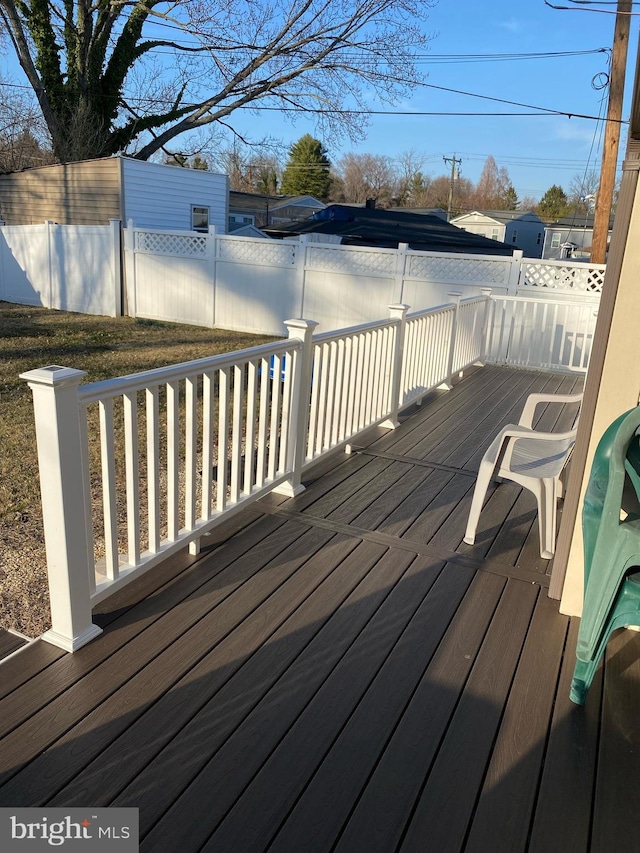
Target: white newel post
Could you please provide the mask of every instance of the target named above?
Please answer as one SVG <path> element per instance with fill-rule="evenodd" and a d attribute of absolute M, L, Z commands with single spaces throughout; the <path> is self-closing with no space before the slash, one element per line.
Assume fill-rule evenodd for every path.
<path fill-rule="evenodd" d="M 73 652 L 100 634 L 102 629 L 92 623 L 89 572 L 89 549 L 85 518 L 85 503 L 80 422 L 79 418 L 78 387 L 86 372 L 52 365 L 20 374 L 28 383 L 33 395 L 38 456 L 52 622 L 52 628 L 43 635 L 43 639 L 67 651 Z"/>
<path fill-rule="evenodd" d="M 277 493 L 292 497 L 305 489 L 300 480 L 304 459 L 306 438 L 308 426 L 309 408 L 313 355 L 313 334 L 318 322 L 301 319 L 292 319 L 284 321 L 289 333 L 289 339 L 300 340 L 303 344 L 302 349 L 295 352 L 293 367 L 294 371 L 289 422 L 288 454 L 287 465 L 292 471 L 290 480 L 273 490 Z"/>
<path fill-rule="evenodd" d="M 516 295 L 520 284 L 520 279 L 522 270 L 523 252 L 522 250 L 514 250 L 509 270 L 509 280 L 507 286 L 507 295 L 514 296 Z"/>
<path fill-rule="evenodd" d="M 391 317 L 399 320 L 396 330 L 391 368 L 390 399 L 390 406 L 389 417 L 379 425 L 383 427 L 394 429 L 399 426 L 398 414 L 399 408 L 402 402 L 401 398 L 402 394 L 401 382 L 404 358 L 404 346 L 406 323 L 406 316 L 409 309 L 408 305 L 399 303 L 387 306 Z"/>
<path fill-rule="evenodd" d="M 461 292 L 451 292 L 447 294 L 454 306 L 454 313 L 451 330 L 451 335 L 449 343 L 449 350 L 447 364 L 446 378 L 440 387 L 451 390 L 452 386 L 452 377 L 456 343 L 459 311 L 459 305 L 461 297 Z"/>
<path fill-rule="evenodd" d="M 486 301 L 483 320 L 481 354 L 478 363 L 483 366 L 486 356 L 489 336 L 493 321 L 493 311 L 495 304 L 491 298 L 492 294 L 492 288 L 482 288 L 481 295 L 486 298 Z"/>

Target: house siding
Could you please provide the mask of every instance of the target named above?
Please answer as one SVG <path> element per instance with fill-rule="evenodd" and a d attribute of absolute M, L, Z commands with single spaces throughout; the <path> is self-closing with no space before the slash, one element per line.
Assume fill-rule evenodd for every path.
<path fill-rule="evenodd" d="M 451 220 L 453 224 L 468 231 L 485 237 L 497 239 L 523 251 L 524 255 L 531 258 L 538 258 L 542 257 L 544 238 L 544 223 L 538 217 L 527 212 L 521 214 L 514 212 L 513 218 L 506 221 L 499 221 L 508 216 L 509 212 L 504 211 L 504 218 L 498 213 L 496 218 L 487 213 L 474 212 L 456 217 Z"/>
<path fill-rule="evenodd" d="M 228 179 L 226 175 L 198 170 L 194 170 L 122 158 L 124 193 L 123 220 L 132 220 L 137 227 L 185 230 L 191 230 L 191 209 L 193 205 L 209 207 L 209 225 L 215 227 L 218 233 L 227 233 L 228 209 Z"/>
<path fill-rule="evenodd" d="M 114 158 L 105 158 L 97 160 L 42 167 L 0 176 L 0 216 L 6 225 L 36 224 L 51 221 L 61 224 L 87 225 L 106 224 L 111 219 L 120 219 L 120 202 L 121 190 L 119 160 Z"/>
<path fill-rule="evenodd" d="M 572 253 L 572 258 L 586 258 L 590 252 L 593 239 L 593 227 L 571 227 L 559 225 L 554 225 L 546 228 L 543 255 L 543 259 L 558 260 L 566 257 L 566 250 L 563 254 L 563 244 L 572 243 L 576 247 Z M 553 246 L 553 237 L 559 233 L 559 246 Z M 608 242 L 610 242 L 612 234 L 611 229 L 608 233 Z"/>

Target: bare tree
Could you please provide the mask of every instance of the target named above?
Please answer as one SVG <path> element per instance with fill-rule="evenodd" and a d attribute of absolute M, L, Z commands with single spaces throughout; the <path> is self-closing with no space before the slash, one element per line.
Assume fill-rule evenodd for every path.
<path fill-rule="evenodd" d="M 568 204 L 572 211 L 586 214 L 593 212 L 600 181 L 599 173 L 595 170 L 589 170 L 584 173 L 579 173 L 574 175 L 569 184 L 568 193 Z"/>
<path fill-rule="evenodd" d="M 389 206 L 396 195 L 396 176 L 391 159 L 382 155 L 358 154 L 352 152 L 343 156 L 338 164 L 341 181 L 341 188 L 345 201 L 350 203 L 363 204 L 370 199 L 375 199 L 377 204 L 382 207 Z"/>
<path fill-rule="evenodd" d="M 55 158 L 51 150 L 50 141 L 39 110 L 21 88 L 6 80 L 0 80 L 0 171 L 6 172 L 19 170 L 27 167 L 44 165 L 55 162 Z"/>
<path fill-rule="evenodd" d="M 443 175 L 435 178 L 431 183 L 425 197 L 427 207 L 439 207 L 447 211 L 451 183 L 450 176 Z M 475 189 L 474 184 L 468 179 L 458 175 L 455 181 L 454 186 L 452 210 L 453 216 L 471 208 L 471 200 Z"/>
<path fill-rule="evenodd" d="M 513 209 L 518 200 L 513 188 L 507 171 L 505 167 L 498 168 L 495 159 L 490 155 L 486 160 L 472 199 L 470 204 L 479 209 Z"/>
<path fill-rule="evenodd" d="M 538 201 L 535 197 L 531 196 L 523 196 L 518 203 L 518 209 L 526 211 L 533 211 L 537 208 Z"/>
<path fill-rule="evenodd" d="M 323 126 L 323 135 L 347 131 L 357 138 L 362 132 L 370 92 L 387 103 L 405 94 L 421 77 L 414 64 L 415 51 L 429 40 L 421 27 L 432 0 L 255 0 L 251 3 L 145 0 L 0 0 L 0 17 L 21 66 L 37 98 L 52 139 L 54 151 L 61 160 L 135 150 L 135 156 L 145 160 L 179 135 L 216 123 L 226 124 L 237 109 L 262 107 L 313 113 Z M 145 86 L 131 86 L 136 73 L 145 81 Z M 149 96 L 154 87 L 165 94 Z"/>
<path fill-rule="evenodd" d="M 240 147 L 236 145 L 218 151 L 215 160 L 217 167 L 229 176 L 229 186 L 233 191 L 250 192 L 271 195 L 276 195 L 281 181 L 282 168 L 279 159 L 273 152 L 273 143 L 265 143 L 264 145 Z"/>
<path fill-rule="evenodd" d="M 414 207 L 425 207 L 425 201 L 432 177 L 423 173 L 425 157 L 413 148 L 399 154 L 397 170 L 397 200 L 399 205 Z"/>

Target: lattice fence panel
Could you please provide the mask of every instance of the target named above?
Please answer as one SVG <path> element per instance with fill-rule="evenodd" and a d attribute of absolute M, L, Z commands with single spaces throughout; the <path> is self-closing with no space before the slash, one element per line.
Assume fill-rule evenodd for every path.
<path fill-rule="evenodd" d="M 227 239 L 218 238 L 218 260 L 245 263 L 250 263 L 281 266 L 293 266 L 295 262 L 295 246 L 278 241 L 262 240 L 244 240 L 236 238 Z"/>
<path fill-rule="evenodd" d="M 509 275 L 510 259 L 498 260 L 461 257 L 452 256 L 448 257 L 413 255 L 409 257 L 408 277 L 422 278 L 432 281 L 468 282 L 482 284 L 507 284 Z"/>
<path fill-rule="evenodd" d="M 136 251 L 154 254 L 161 254 L 182 257 L 205 257 L 207 253 L 207 235 L 183 235 L 167 233 L 135 231 L 135 245 Z"/>
<path fill-rule="evenodd" d="M 531 291 L 542 288 L 570 292 L 580 292 L 594 294 L 601 294 L 605 273 L 605 266 L 583 266 L 528 262 L 523 264 L 519 287 Z"/>
<path fill-rule="evenodd" d="M 312 245 L 307 251 L 307 266 L 319 271 L 338 272 L 349 274 L 364 274 L 384 276 L 391 276 L 395 274 L 396 262 L 396 252 L 378 252 L 374 250 L 364 252 L 345 249 L 329 249 Z"/>

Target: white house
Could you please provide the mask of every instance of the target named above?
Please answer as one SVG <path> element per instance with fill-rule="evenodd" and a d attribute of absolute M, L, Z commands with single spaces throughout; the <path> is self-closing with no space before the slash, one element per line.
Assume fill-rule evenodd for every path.
<path fill-rule="evenodd" d="M 61 224 L 86 225 L 106 224 L 111 219 L 132 220 L 136 226 L 151 228 L 208 231 L 213 225 L 219 233 L 227 233 L 228 213 L 228 177 L 223 174 L 159 164 L 126 157 L 108 157 L 72 163 L 51 165 L 0 175 L 0 217 L 6 225 L 36 224 L 51 221 Z"/>
<path fill-rule="evenodd" d="M 544 234 L 544 222 L 535 214 L 531 211 L 509 210 L 474 210 L 451 219 L 451 223 L 467 231 L 509 244 L 523 251 L 525 257 L 534 258 L 542 258 L 542 253 Z"/>
<path fill-rule="evenodd" d="M 545 227 L 545 236 L 542 256 L 544 259 L 559 260 L 570 258 L 588 260 L 590 256 L 593 234 L 594 214 L 575 214 L 559 220 Z M 610 241 L 613 227 L 613 217 L 609 224 L 609 231 L 607 243 Z"/>

